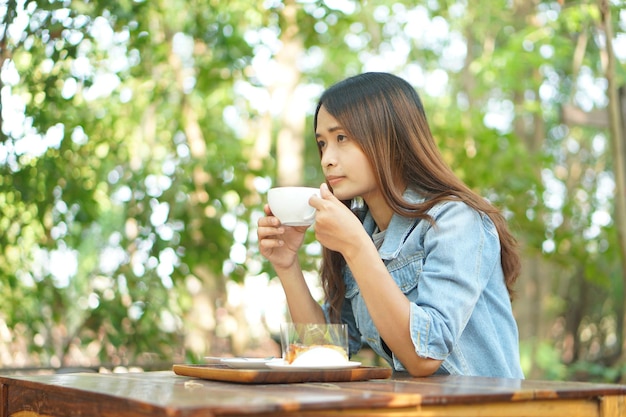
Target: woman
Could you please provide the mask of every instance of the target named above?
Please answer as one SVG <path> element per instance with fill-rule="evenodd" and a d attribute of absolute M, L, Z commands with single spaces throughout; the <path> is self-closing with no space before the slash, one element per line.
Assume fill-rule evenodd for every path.
<path fill-rule="evenodd" d="M 313 299 L 304 280 L 297 253 L 303 241 L 306 227 L 283 227 L 266 205 L 266 216 L 258 221 L 258 234 L 261 253 L 271 262 L 284 288 L 293 322 L 343 322 L 348 324 L 350 336 L 350 353 L 355 354 L 364 341 L 396 370 L 407 371 L 414 376 L 437 374 L 475 375 L 523 378 L 519 360 L 518 333 L 511 307 L 512 288 L 520 269 L 515 240 L 507 229 L 505 219 L 495 208 L 465 185 L 444 162 L 431 134 L 419 96 L 407 82 L 396 76 L 384 73 L 365 73 L 347 79 L 329 88 L 322 96 L 316 109 L 314 127 L 326 182 L 320 186 L 320 196 L 311 197 L 309 204 L 316 208 L 314 229 L 316 238 L 324 247 L 321 279 L 326 298 L 322 307 Z M 365 204 L 359 217 L 348 207 L 360 198 Z"/>

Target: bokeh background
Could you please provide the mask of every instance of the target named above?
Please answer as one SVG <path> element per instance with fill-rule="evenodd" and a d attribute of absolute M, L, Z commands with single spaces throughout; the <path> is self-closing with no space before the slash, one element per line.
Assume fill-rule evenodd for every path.
<path fill-rule="evenodd" d="M 626 50 L 626 6 L 622 0 L 491 0 L 358 1 L 348 0 L 72 0 L 18 1 L 0 0 L 0 371 L 79 368 L 108 369 L 167 369 L 175 362 L 201 362 L 206 355 L 279 355 L 275 335 L 280 322 L 287 320 L 283 293 L 269 265 L 258 255 L 255 226 L 270 187 L 277 185 L 319 185 L 322 181 L 311 121 L 316 100 L 326 86 L 363 71 L 391 71 L 409 80 L 421 94 L 434 133 L 447 161 L 466 183 L 504 210 L 521 245 L 524 267 L 513 306 L 520 329 L 523 366 L 528 378 L 623 382 L 626 378 L 625 322 L 626 240 L 625 188 Z M 320 247 L 308 233 L 302 259 L 312 291 L 321 298 L 317 277 Z"/>

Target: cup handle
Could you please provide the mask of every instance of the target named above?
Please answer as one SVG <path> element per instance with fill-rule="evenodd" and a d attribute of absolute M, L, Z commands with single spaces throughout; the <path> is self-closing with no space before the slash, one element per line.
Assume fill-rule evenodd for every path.
<path fill-rule="evenodd" d="M 314 220 L 315 214 L 316 214 L 316 210 L 314 207 L 312 213 L 304 217 L 304 220 L 308 222 L 309 221 Z M 319 197 L 319 193 L 315 193 L 310 196 L 312 196 L 314 195 Z"/>
<path fill-rule="evenodd" d="M 306 221 L 310 221 L 314 219 L 316 213 L 316 209 L 313 209 L 313 212 L 310 214 L 304 217 L 305 222 Z"/>

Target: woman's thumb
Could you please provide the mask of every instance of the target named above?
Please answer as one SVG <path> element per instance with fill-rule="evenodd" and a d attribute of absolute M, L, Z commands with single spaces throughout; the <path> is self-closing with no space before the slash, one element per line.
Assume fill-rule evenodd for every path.
<path fill-rule="evenodd" d="M 333 195 L 328 186 L 326 183 L 322 183 L 320 186 L 320 194 L 321 198 L 326 199 Z"/>

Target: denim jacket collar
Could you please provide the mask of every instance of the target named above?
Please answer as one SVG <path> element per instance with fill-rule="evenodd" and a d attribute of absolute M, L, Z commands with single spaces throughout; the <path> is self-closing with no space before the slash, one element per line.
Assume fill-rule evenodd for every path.
<path fill-rule="evenodd" d="M 389 260 L 397 257 L 402 247 L 402 245 L 408 236 L 413 230 L 415 226 L 420 220 L 416 218 L 407 218 L 394 213 L 388 226 L 382 246 L 379 250 L 379 254 L 383 260 Z M 403 194 L 403 198 L 410 203 L 422 203 L 425 199 L 418 192 L 408 187 Z M 368 211 L 362 225 L 371 237 L 376 228 L 376 224 L 370 212 Z"/>

